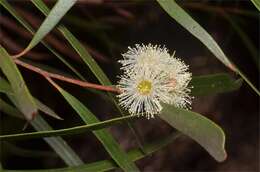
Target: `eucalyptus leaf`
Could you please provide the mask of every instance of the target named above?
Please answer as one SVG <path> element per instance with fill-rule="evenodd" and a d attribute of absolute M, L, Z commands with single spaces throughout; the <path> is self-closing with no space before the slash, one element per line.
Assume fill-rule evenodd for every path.
<path fill-rule="evenodd" d="M 135 164 L 128 158 L 126 153 L 120 148 L 120 146 L 110 133 L 105 129 L 99 129 L 101 130 L 93 131 L 93 132 L 103 145 L 104 147 L 110 155 L 121 168 L 126 171 L 139 171 Z M 90 124 L 99 122 L 99 121 L 95 116 L 95 115 L 90 112 L 86 106 L 85 106 L 78 100 L 73 96 L 54 83 L 52 83 L 59 91 L 65 99 L 71 106 L 79 115 L 86 124 Z"/>
<path fill-rule="evenodd" d="M 72 149 L 67 143 L 67 142 L 60 137 L 51 137 L 49 138 L 44 138 L 44 139 L 53 149 L 59 155 L 61 159 L 63 159 L 65 163 L 69 166 L 77 166 L 83 164 L 83 162 L 80 158 Z M 0 100 L 0 109 L 1 111 L 14 117 L 22 118 L 23 114 L 15 108 L 7 103 L 1 99 Z M 38 131 L 47 131 L 45 130 L 51 131 L 52 129 L 52 127 L 38 114 L 35 118 L 31 123 L 32 126 Z M 10 100 L 14 103 L 12 104 L 16 104 L 15 100 L 11 97 L 13 96 L 9 96 Z"/>
<path fill-rule="evenodd" d="M 5 135 L 0 135 L 0 141 L 16 140 L 23 139 L 39 138 L 44 137 L 63 136 L 63 135 L 66 136 L 78 134 L 83 133 L 87 131 L 91 131 L 98 130 L 127 121 L 136 119 L 138 117 L 129 115 L 127 116 L 115 118 L 108 120 L 103 121 L 85 125 L 74 127 L 62 129 L 54 130 L 50 130 L 34 132 L 26 133 L 15 134 Z M 4 101 L 0 99 L 0 103 L 2 103 L 1 107 L 0 105 L 0 110 L 3 109 L 3 111 L 11 111 L 8 113 L 12 112 L 11 114 L 18 114 L 17 111 L 13 111 L 13 113 L 12 110 Z M 13 115 L 11 116 L 15 116 L 17 115 Z"/>
<path fill-rule="evenodd" d="M 259 12 L 260 10 L 260 1 L 258 0 L 251 0 L 251 1 L 258 10 Z"/>
<path fill-rule="evenodd" d="M 238 89 L 241 87 L 243 80 L 241 79 L 234 80 L 236 79 L 234 79 L 229 75 L 225 73 L 220 73 L 218 74 L 212 74 L 208 75 L 194 76 L 191 81 L 190 84 L 191 88 L 192 86 L 191 92 L 192 90 L 192 95 L 196 96 L 211 95 L 209 94 L 223 93 L 233 91 Z"/>
<path fill-rule="evenodd" d="M 35 34 L 34 29 L 19 15 L 17 13 L 13 7 L 5 0 L 0 0 L 0 3 L 13 17 L 23 26 L 32 34 Z M 68 62 L 64 57 L 51 47 L 42 39 L 41 42 L 44 46 L 48 49 L 63 63 L 73 72 L 81 79 L 84 80 L 84 77 Z"/>
<path fill-rule="evenodd" d="M 176 0 L 157 0 L 157 1 L 164 10 L 175 20 L 187 30 L 194 36 L 198 39 L 214 54 L 216 58 L 222 62 L 225 65 L 232 70 L 238 73 L 248 84 L 260 97 L 260 93 L 259 91 L 243 73 L 233 64 L 231 62 L 227 57 L 219 46 L 216 42 L 206 30 L 202 27 L 187 13 L 174 1 Z"/>
<path fill-rule="evenodd" d="M 44 104 L 39 100 L 35 98 L 34 99 L 34 100 L 36 104 L 39 109 L 40 110 L 50 116 L 57 119 L 62 120 L 63 120 L 60 116 L 55 113 L 57 112 L 55 112 L 50 108 L 46 105 Z"/>
<path fill-rule="evenodd" d="M 106 75 L 102 70 L 91 56 L 86 49 L 74 35 L 63 25 L 60 25 L 59 24 L 58 29 L 64 36 L 75 50 L 76 50 L 82 59 L 88 66 L 100 82 L 101 84 L 106 85 L 112 85 Z M 51 12 L 42 0 L 32 0 L 32 2 L 45 16 L 49 16 Z"/>
<path fill-rule="evenodd" d="M 206 150 L 208 151 L 208 153 L 218 161 L 221 162 L 225 160 L 227 156 L 224 146 L 225 144 L 225 135 L 222 129 L 216 124 L 214 122 L 199 114 L 188 110 L 177 108 L 172 105 L 168 105 L 164 104 L 163 109 L 159 117 L 172 126 L 184 134 L 190 137 L 198 143 Z"/>
<path fill-rule="evenodd" d="M 118 168 L 115 163 L 111 160 L 101 160 L 103 161 L 99 161 L 74 167 L 62 168 L 57 169 L 37 170 L 4 170 L 7 172 L 87 172 L 85 171 L 94 172 L 100 172 L 112 170 Z M 150 155 L 151 154 L 159 150 L 168 145 L 178 138 L 181 135 L 178 133 L 174 133 L 166 137 L 158 139 L 156 142 L 145 144 L 144 147 L 146 154 L 144 154 L 141 150 L 136 148 L 131 150 L 127 153 L 128 157 L 133 161 L 136 161 Z"/>
<path fill-rule="evenodd" d="M 1 69 L 9 81 L 11 85 L 14 94 L 13 95 L 17 103 L 17 105 L 24 115 L 27 120 L 31 121 L 37 113 L 37 106 L 32 97 L 23 79 L 23 78 L 16 65 L 9 54 L 7 52 L 1 45 L 0 48 L 0 65 Z"/>
<path fill-rule="evenodd" d="M 25 54 L 27 52 L 35 46 L 50 32 L 61 19 L 67 12 L 76 2 L 78 0 L 63 1 L 65 0 L 59 0 L 55 5 L 40 27 L 35 34 L 33 38 L 29 44 L 23 52 L 19 54 L 21 55 Z"/>

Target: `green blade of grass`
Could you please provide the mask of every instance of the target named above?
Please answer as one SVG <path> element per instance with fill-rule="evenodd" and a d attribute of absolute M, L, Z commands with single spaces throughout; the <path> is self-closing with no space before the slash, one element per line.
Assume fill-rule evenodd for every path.
<path fill-rule="evenodd" d="M 29 44 L 18 56 L 24 55 L 26 53 L 40 42 L 55 26 L 68 11 L 76 2 L 78 0 L 72 0 L 68 1 L 58 0 L 58 1 L 54 6 L 47 17 L 45 19 L 33 37 L 33 38 Z"/>
<path fill-rule="evenodd" d="M 232 70 L 238 73 L 248 84 L 260 97 L 260 92 L 243 73 L 233 64 L 231 62 L 226 56 L 222 50 L 216 42 L 205 29 L 200 26 L 195 20 L 178 5 L 175 1 L 176 0 L 157 0 L 157 1 L 164 10 L 175 20 L 187 30 L 204 44 L 215 56 L 218 59 L 225 65 Z"/>
<path fill-rule="evenodd" d="M 112 170 L 118 168 L 114 162 L 110 160 L 101 160 L 103 161 L 98 161 L 93 163 L 81 165 L 82 166 L 74 167 L 56 169 L 38 170 L 4 170 L 7 172 L 55 172 L 84 172 L 88 171 L 95 172 L 99 172 Z M 146 150 L 146 154 L 142 153 L 144 152 L 139 149 L 135 149 L 137 148 L 131 150 L 127 153 L 128 157 L 133 161 L 136 161 L 141 159 L 159 150 L 173 142 L 176 139 L 181 135 L 179 134 L 174 133 L 166 137 L 158 139 L 156 142 L 147 144 L 144 145 L 144 149 Z"/>
<path fill-rule="evenodd" d="M 109 132 L 105 129 L 101 129 L 93 132 L 95 135 L 103 145 L 104 147 L 117 164 L 125 171 L 139 171 L 135 164 L 128 158 L 126 153 L 120 148 L 120 146 Z M 90 124 L 99 122 L 99 121 L 95 116 L 95 115 L 90 112 L 86 106 L 85 106 L 78 100 L 73 96 L 64 90 L 55 83 L 53 81 L 49 81 L 55 86 L 65 99 L 71 106 L 79 115 L 86 124 Z"/>
<path fill-rule="evenodd" d="M 13 17 L 23 26 L 32 34 L 34 34 L 35 33 L 33 28 L 19 15 L 17 13 L 9 3 L 5 0 L 0 0 L 0 3 Z M 70 63 L 66 61 L 67 60 L 56 51 L 48 45 L 45 41 L 41 40 L 41 43 L 48 49 L 63 63 L 73 72 L 77 75 L 76 76 L 83 80 L 84 80 L 84 78 Z"/>
<path fill-rule="evenodd" d="M 258 10 L 259 12 L 260 10 L 260 1 L 258 0 L 251 0 L 251 1 Z"/>
<path fill-rule="evenodd" d="M 66 142 L 65 140 L 64 140 L 60 137 L 51 137 L 49 138 L 44 138 L 44 139 L 50 146 L 68 166 L 76 166 L 81 165 L 84 163 Z M 38 114 L 35 118 L 31 123 L 32 126 L 38 131 L 44 131 L 48 130 L 51 131 L 52 129 L 52 127 Z M 0 101 L 0 110 L 5 113 L 15 117 L 22 118 L 23 114 L 15 108 L 2 100 L 1 98 Z M 8 96 L 13 103 L 16 104 L 15 100 L 10 95 Z"/>
<path fill-rule="evenodd" d="M 227 156 L 226 153 L 224 146 L 225 146 L 225 135 L 222 129 L 216 124 L 210 120 L 199 114 L 194 112 L 183 109 L 180 109 L 173 106 L 164 104 L 163 109 L 159 117 L 178 130 L 184 134 L 190 137 L 198 143 L 213 157 L 218 161 L 220 162 L 225 160 Z"/>
<path fill-rule="evenodd" d="M 13 91 L 13 95 L 17 103 L 18 108 L 22 111 L 26 119 L 29 121 L 33 120 L 34 117 L 37 113 L 37 106 L 26 85 L 21 74 L 18 69 L 16 65 L 9 54 L 7 52 L 1 45 L 0 48 L 0 65 L 1 69 L 9 81 L 11 85 Z"/>
<path fill-rule="evenodd" d="M 233 91 L 239 89 L 241 86 L 243 81 L 242 79 L 238 79 L 236 80 L 230 77 L 230 75 L 223 73 L 218 73 L 220 74 L 215 74 L 198 76 L 194 76 L 191 81 L 190 84 L 190 86 L 192 86 L 191 92 L 192 90 L 192 95 L 196 96 L 200 96 L 213 94 L 222 93 Z"/>

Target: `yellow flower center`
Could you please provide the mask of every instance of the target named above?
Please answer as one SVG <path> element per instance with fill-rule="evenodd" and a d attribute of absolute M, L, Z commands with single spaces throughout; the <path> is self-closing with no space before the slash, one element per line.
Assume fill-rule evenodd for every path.
<path fill-rule="evenodd" d="M 146 80 L 142 80 L 137 86 L 137 88 L 140 94 L 145 95 L 149 94 L 151 91 L 152 87 L 152 83 L 150 81 Z"/>

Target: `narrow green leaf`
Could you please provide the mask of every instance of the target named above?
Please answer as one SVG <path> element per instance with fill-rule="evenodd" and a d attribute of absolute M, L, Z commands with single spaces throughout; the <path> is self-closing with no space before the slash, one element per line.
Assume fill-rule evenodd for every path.
<path fill-rule="evenodd" d="M 194 112 L 183 109 L 180 109 L 173 106 L 164 104 L 163 109 L 159 117 L 184 134 L 190 137 L 202 146 L 204 149 L 208 151 L 210 155 L 220 162 L 225 160 L 227 156 L 226 153 L 224 146 L 225 144 L 225 135 L 222 129 L 216 124 L 210 120 L 199 114 Z"/>
<path fill-rule="evenodd" d="M 198 76 L 194 76 L 191 81 L 190 84 L 193 88 L 191 89 L 192 93 L 192 95 L 197 96 L 207 95 L 211 94 L 222 93 L 228 92 L 236 90 L 240 88 L 242 84 L 243 79 L 234 80 L 230 75 L 223 73 L 219 73 L 221 74 L 215 74 Z"/>
<path fill-rule="evenodd" d="M 62 168 L 57 169 L 37 170 L 6 170 L 6 172 L 55 172 L 84 172 L 88 171 L 93 172 L 99 172 L 112 170 L 118 168 L 114 162 L 110 160 L 101 160 L 103 161 L 98 161 L 93 163 L 81 165 L 76 167 Z M 137 148 L 131 150 L 127 153 L 128 157 L 133 161 L 136 161 L 145 157 L 159 150 L 173 142 L 176 139 L 181 135 L 179 134 L 174 133 L 166 137 L 158 139 L 156 142 L 147 144 L 144 145 L 144 149 L 146 150 L 146 154 L 142 153 L 144 152 L 139 149 L 135 149 Z"/>
<path fill-rule="evenodd" d="M 49 138 L 44 138 L 44 139 L 60 157 L 60 158 L 64 160 L 65 163 L 69 166 L 76 166 L 81 165 L 84 163 L 66 142 L 60 137 L 51 137 Z M 44 131 L 48 130 L 51 131 L 52 129 L 50 125 L 38 114 L 32 122 L 31 120 L 31 125 L 38 131 Z M 12 106 L 0 99 L 1 103 L 0 110 L 3 112 L 15 117 L 21 118 L 23 115 L 22 113 Z M 15 104 L 16 104 L 15 100 L 10 96 L 9 95 L 10 100 Z"/>
<path fill-rule="evenodd" d="M 57 119 L 62 120 L 64 120 L 60 117 L 58 116 L 60 115 L 58 115 L 50 108 L 46 105 L 44 104 L 40 101 L 38 99 L 34 98 L 34 100 L 36 104 L 39 109 L 40 110 L 50 116 Z"/>
<path fill-rule="evenodd" d="M 110 155 L 121 168 L 126 171 L 139 171 L 135 164 L 128 158 L 126 153 L 120 148 L 120 146 L 109 132 L 105 129 L 101 129 L 93 132 L 103 145 L 107 151 Z M 99 122 L 99 121 L 95 116 L 95 115 L 90 112 L 82 103 L 70 94 L 61 88 L 57 85 L 55 85 L 56 87 L 66 100 L 79 115 L 86 124 L 90 124 Z"/>
<path fill-rule="evenodd" d="M 197 38 L 217 57 L 220 61 L 228 67 L 232 66 L 232 64 L 226 56 L 218 45 L 205 29 L 203 28 L 188 14 L 174 1 L 176 0 L 157 0 L 158 2 L 165 11 L 174 19 L 181 25 Z"/>
<path fill-rule="evenodd" d="M 59 24 L 58 29 L 61 32 L 71 45 L 78 53 L 82 59 L 87 65 L 93 73 L 97 78 L 101 84 L 106 85 L 112 85 L 111 83 L 105 74 L 99 66 L 87 51 L 86 49 L 80 42 L 65 26 Z M 48 8 L 42 0 L 32 0 L 32 2 L 45 16 L 49 15 L 50 10 Z"/>
<path fill-rule="evenodd" d="M 61 19 L 67 12 L 76 2 L 78 0 L 73 0 L 67 1 L 59 0 L 55 5 L 49 14 L 39 28 L 31 41 L 24 51 L 20 54 L 24 54 L 27 52 L 35 46 L 50 32 Z"/>
<path fill-rule="evenodd" d="M 231 62 L 226 56 L 222 50 L 216 42 L 205 29 L 200 26 L 195 20 L 178 5 L 175 1 L 176 0 L 157 0 L 157 1 L 164 10 L 174 19 L 187 30 L 204 44 L 216 57 L 218 59 L 229 68 L 233 70 L 239 74 L 248 84 L 260 97 L 260 92 L 239 69 L 235 67 L 235 65 L 231 63 Z"/>
<path fill-rule="evenodd" d="M 260 1 L 258 0 L 251 0 L 251 1 L 258 10 L 259 12 L 260 10 Z"/>
<path fill-rule="evenodd" d="M 67 143 L 67 142 L 60 137 L 52 137 L 48 138 L 44 138 L 44 139 L 55 151 L 59 156 L 60 158 L 64 160 L 65 163 L 69 166 L 75 166 L 83 164 L 83 162 L 80 158 Z M 39 131 L 53 130 L 49 124 L 39 115 L 38 114 L 33 122 L 31 123 L 34 128 Z"/>
<path fill-rule="evenodd" d="M 21 111 L 22 111 L 25 116 L 26 119 L 30 121 L 33 119 L 37 112 L 37 107 L 25 83 L 20 72 L 10 56 L 3 47 L 0 47 L 0 65 L 1 69 L 6 76 L 10 83 L 14 94 L 14 98 L 16 99 L 17 105 Z"/>
<path fill-rule="evenodd" d="M 12 7 L 6 0 L 0 0 L 0 3 L 13 17 L 23 26 L 31 33 L 34 34 L 34 29 L 19 15 L 17 13 Z M 84 80 L 84 78 L 69 62 L 60 54 L 52 48 L 45 42 L 42 40 L 41 39 L 41 43 L 48 49 L 63 63 L 73 72 L 81 79 Z"/>
<path fill-rule="evenodd" d="M 18 134 L 4 135 L 0 135 L 0 141 L 4 141 L 22 139 L 27 139 L 45 137 L 61 136 L 65 135 L 67 136 L 69 135 L 73 135 L 83 133 L 87 131 L 99 130 L 114 125 L 124 122 L 128 120 L 133 120 L 137 118 L 137 116 L 133 116 L 129 115 L 127 116 L 121 117 L 94 123 L 89 124 L 81 126 L 74 127 L 62 129 L 48 131 L 44 131 L 25 133 Z M 0 106 L 0 110 L 4 108 L 7 109 L 3 111 L 6 111 L 10 109 L 12 111 L 8 106 L 6 108 L 6 104 L 4 101 L 3 103 L 4 104 Z M 14 114 L 18 111 L 13 111 L 15 112 L 10 112 L 13 114 Z M 2 101 L 0 98 L 0 103 L 2 103 L 3 99 Z"/>

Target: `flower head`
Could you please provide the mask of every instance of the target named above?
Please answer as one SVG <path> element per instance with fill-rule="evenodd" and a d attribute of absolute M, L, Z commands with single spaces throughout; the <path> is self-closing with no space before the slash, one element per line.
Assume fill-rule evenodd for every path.
<path fill-rule="evenodd" d="M 161 101 L 170 101 L 171 96 L 167 93 L 169 89 L 167 83 L 166 85 L 167 80 L 166 76 L 162 75 L 159 73 L 147 69 L 145 70 L 141 70 L 135 73 L 127 74 L 122 75 L 118 85 L 122 92 L 119 96 L 120 105 L 124 108 L 128 110 L 132 115 L 139 115 L 143 116 L 144 115 L 149 119 L 162 110 Z"/>
<path fill-rule="evenodd" d="M 123 56 L 124 59 L 119 61 L 122 65 L 121 69 L 125 72 L 120 78 L 118 86 L 122 93 L 118 95 L 121 106 L 129 111 L 130 114 L 135 115 L 145 115 L 148 119 L 161 112 L 162 108 L 161 103 L 171 104 L 177 107 L 183 108 L 187 108 L 191 105 L 190 89 L 188 85 L 191 79 L 191 73 L 188 72 L 188 67 L 182 60 L 170 55 L 165 47 L 157 46 L 152 46 L 150 43 L 148 46 L 142 45 L 136 45 L 135 48 L 130 48 Z"/>
<path fill-rule="evenodd" d="M 149 44 L 146 46 L 142 44 L 143 45 L 136 44 L 134 48 L 128 47 L 128 51 L 126 53 L 122 54 L 123 58 L 123 60 L 119 60 L 119 61 L 122 65 L 121 69 L 127 72 L 131 72 L 141 70 L 145 67 L 146 68 L 152 68 L 152 70 L 156 70 L 159 69 L 159 70 L 170 62 L 171 58 L 170 54 L 169 54 L 167 49 L 165 47 L 157 46 L 158 45 L 152 46 L 154 45 Z"/>

